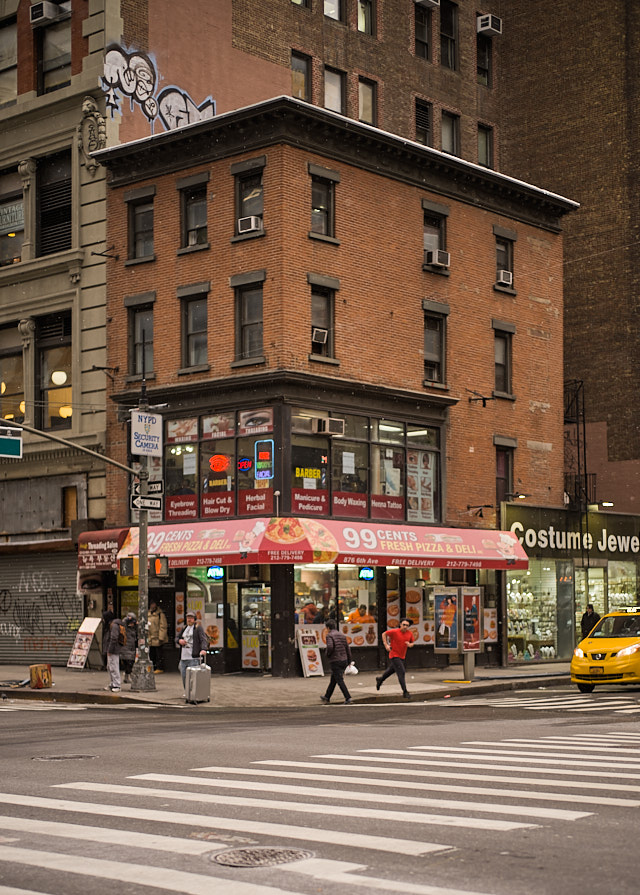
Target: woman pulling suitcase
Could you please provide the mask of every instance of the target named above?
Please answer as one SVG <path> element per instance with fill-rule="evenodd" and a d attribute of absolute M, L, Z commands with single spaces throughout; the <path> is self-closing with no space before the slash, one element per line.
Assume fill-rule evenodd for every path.
<path fill-rule="evenodd" d="M 176 636 L 176 646 L 181 649 L 179 665 L 184 689 L 184 697 L 189 700 L 195 700 L 195 694 L 187 693 L 187 669 L 196 667 L 200 665 L 200 657 L 205 656 L 208 643 L 208 639 L 202 627 L 198 624 L 195 612 L 189 610 L 186 614 L 186 625 Z M 210 681 L 210 670 L 207 666 L 203 666 L 209 670 L 209 683 Z M 205 701 L 208 697 L 203 700 L 199 699 L 198 701 Z"/>

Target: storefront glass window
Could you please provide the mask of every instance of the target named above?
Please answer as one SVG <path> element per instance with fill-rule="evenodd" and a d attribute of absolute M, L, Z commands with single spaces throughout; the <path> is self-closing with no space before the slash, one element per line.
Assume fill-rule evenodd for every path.
<path fill-rule="evenodd" d="M 615 611 L 620 608 L 633 607 L 638 604 L 636 573 L 636 564 L 632 562 L 609 561 L 607 573 L 608 582 L 608 612 Z"/>
<path fill-rule="evenodd" d="M 389 443 L 404 444 L 405 436 L 405 430 L 404 423 L 385 419 L 379 420 L 372 420 L 372 438 L 377 441 Z"/>
<path fill-rule="evenodd" d="M 201 516 L 207 518 L 229 516 L 235 514 L 234 497 L 235 482 L 234 478 L 235 466 L 235 443 L 233 439 L 223 439 L 215 441 L 206 441 L 201 444 L 200 451 Z"/>
<path fill-rule="evenodd" d="M 332 455 L 332 500 L 333 514 L 338 516 L 359 517 L 368 516 L 368 446 L 362 443 L 342 441 L 338 442 L 334 441 Z"/>
<path fill-rule="evenodd" d="M 165 463 L 165 485 L 166 489 L 165 508 L 166 519 L 178 519 L 193 518 L 198 515 L 197 500 L 197 476 L 198 446 L 193 444 L 173 445 L 168 448 Z"/>
<path fill-rule="evenodd" d="M 413 522 L 424 523 L 435 522 L 439 516 L 439 456 L 436 452 L 411 449 L 407 451 L 407 519 Z"/>
<path fill-rule="evenodd" d="M 367 417 L 346 414 L 340 417 L 345 421 L 345 437 L 357 440 L 367 440 L 369 435 L 369 422 Z"/>
<path fill-rule="evenodd" d="M 291 473 L 292 490 L 291 497 L 292 514 L 313 515 L 327 515 L 329 506 L 329 474 L 328 470 L 329 456 L 329 441 L 328 437 L 293 435 L 291 441 L 292 464 Z"/>
<path fill-rule="evenodd" d="M 396 449 L 385 446 L 372 446 L 371 453 L 371 514 L 373 518 L 401 520 L 405 518 L 405 503 L 404 494 L 405 480 L 405 452 L 403 448 Z"/>
<path fill-rule="evenodd" d="M 375 578 L 371 580 L 361 579 L 359 575 L 359 568 L 354 566 L 340 565 L 338 569 L 338 581 L 341 616 L 340 630 L 346 635 L 351 647 L 372 646 L 377 645 L 378 637 L 377 612 Z"/>
<path fill-rule="evenodd" d="M 530 560 L 528 571 L 507 571 L 508 661 L 513 662 L 543 661 L 555 658 L 570 658 L 571 646 L 558 649 L 558 575 L 564 574 L 567 563 L 544 560 Z M 561 643 L 565 643 L 565 638 L 561 636 Z"/>
<path fill-rule="evenodd" d="M 607 611 L 605 597 L 605 568 L 592 566 L 587 569 L 578 567 L 575 570 L 575 595 L 576 629 L 579 639 L 580 627 L 580 619 L 586 608 L 587 604 L 592 604 L 596 612 L 602 616 Z"/>
<path fill-rule="evenodd" d="M 264 515 L 273 513 L 273 478 L 263 477 L 256 454 L 261 452 L 261 443 L 271 440 L 258 436 L 239 438 L 237 442 L 237 457 L 236 461 L 238 496 L 238 515 Z M 269 448 L 267 444 L 265 450 Z"/>
<path fill-rule="evenodd" d="M 310 564 L 295 566 L 294 577 L 295 619 L 298 625 L 324 624 L 328 618 L 337 619 L 335 569 L 333 565 Z"/>

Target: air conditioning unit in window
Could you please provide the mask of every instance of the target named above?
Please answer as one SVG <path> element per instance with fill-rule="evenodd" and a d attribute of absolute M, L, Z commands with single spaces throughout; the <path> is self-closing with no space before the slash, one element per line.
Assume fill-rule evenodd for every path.
<path fill-rule="evenodd" d="M 440 0 L 415 0 L 416 5 L 427 7 L 440 7 Z"/>
<path fill-rule="evenodd" d="M 313 343 L 320 344 L 326 344 L 328 339 L 328 330 L 323 328 L 312 327 L 312 335 L 311 339 Z"/>
<path fill-rule="evenodd" d="M 55 20 L 60 15 L 61 11 L 57 4 L 45 1 L 33 4 L 30 8 L 30 25 L 43 24 Z"/>
<path fill-rule="evenodd" d="M 237 224 L 239 234 L 259 231 L 263 230 L 261 217 L 253 216 L 249 216 L 238 219 Z"/>
<path fill-rule="evenodd" d="M 314 419 L 313 431 L 317 434 L 325 434 L 337 436 L 343 436 L 345 431 L 345 421 L 340 419 L 322 417 Z"/>
<path fill-rule="evenodd" d="M 314 430 L 314 418 L 310 417 L 305 417 L 297 415 L 292 415 L 292 431 L 296 433 L 302 433 L 311 434 Z"/>
<path fill-rule="evenodd" d="M 504 286 L 512 286 L 513 280 L 513 272 L 506 270 L 498 270 L 496 284 Z"/>
<path fill-rule="evenodd" d="M 434 251 L 425 251 L 425 259 L 424 263 L 433 267 L 444 268 L 449 268 L 450 264 L 450 253 L 440 250 Z"/>
<path fill-rule="evenodd" d="M 494 15 L 486 14 L 486 15 L 477 15 L 477 33 L 488 35 L 502 35 L 502 19 Z"/>

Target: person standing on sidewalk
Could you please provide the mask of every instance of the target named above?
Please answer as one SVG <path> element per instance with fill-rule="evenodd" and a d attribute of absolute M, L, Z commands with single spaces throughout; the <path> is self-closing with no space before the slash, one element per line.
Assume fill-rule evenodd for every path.
<path fill-rule="evenodd" d="M 414 646 L 414 638 L 410 628 L 411 622 L 407 617 L 400 620 L 400 627 L 387 630 L 382 634 L 383 643 L 389 655 L 389 664 L 383 675 L 376 677 L 376 688 L 379 692 L 383 681 L 395 673 L 400 684 L 404 698 L 410 699 L 410 695 L 406 688 L 405 675 L 405 660 L 407 649 Z"/>
<path fill-rule="evenodd" d="M 328 631 L 326 638 L 326 654 L 331 670 L 331 678 L 325 694 L 320 697 L 323 703 L 328 704 L 337 685 L 345 698 L 345 704 L 352 704 L 352 700 L 344 679 L 344 672 L 347 666 L 352 660 L 350 647 L 345 635 L 337 629 L 336 621 L 332 619 L 327 619 L 326 624 Z"/>
<path fill-rule="evenodd" d="M 149 634 L 150 658 L 153 665 L 155 674 L 164 673 L 164 667 L 163 650 L 164 644 L 168 642 L 168 627 L 167 618 L 162 609 L 158 607 L 156 601 L 151 601 L 149 605 L 148 621 L 149 625 Z"/>
<path fill-rule="evenodd" d="M 183 685 L 186 689 L 186 671 L 187 667 L 199 665 L 199 656 L 205 656 L 208 645 L 208 638 L 201 625 L 198 624 L 195 612 L 190 611 L 186 612 L 186 625 L 176 637 L 176 645 L 181 651 L 179 665 Z"/>
<path fill-rule="evenodd" d="M 115 617 L 109 625 L 106 649 L 107 667 L 110 679 L 110 683 L 105 689 L 114 692 L 120 692 L 121 688 L 120 663 L 120 654 L 126 641 L 125 627 L 121 619 Z"/>
<path fill-rule="evenodd" d="M 121 646 L 120 655 L 120 668 L 124 675 L 124 683 L 131 683 L 131 674 L 135 660 L 138 642 L 138 628 L 136 616 L 133 612 L 129 612 L 124 619 L 126 643 Z"/>

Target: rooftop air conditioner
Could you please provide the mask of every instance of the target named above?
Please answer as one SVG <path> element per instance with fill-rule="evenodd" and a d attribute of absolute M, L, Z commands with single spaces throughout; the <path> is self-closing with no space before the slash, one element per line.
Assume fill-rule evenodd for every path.
<path fill-rule="evenodd" d="M 502 19 L 494 15 L 486 14 L 486 15 L 477 15 L 477 33 L 488 35 L 502 35 Z"/>
<path fill-rule="evenodd" d="M 440 7 L 440 0 L 415 0 L 416 5 L 427 7 Z"/>
<path fill-rule="evenodd" d="M 261 231 L 262 229 L 262 221 L 260 217 L 254 216 L 249 216 L 238 219 L 237 224 L 239 234 Z"/>
<path fill-rule="evenodd" d="M 314 421 L 312 417 L 305 417 L 297 415 L 292 415 L 292 431 L 298 433 L 304 433 L 311 434 L 314 430 L 313 425 Z"/>
<path fill-rule="evenodd" d="M 46 23 L 57 19 L 61 12 L 57 4 L 45 1 L 33 4 L 30 8 L 30 21 L 31 25 Z"/>
<path fill-rule="evenodd" d="M 434 251 L 425 251 L 425 264 L 434 267 L 445 268 L 449 268 L 450 264 L 450 253 L 440 250 Z"/>
<path fill-rule="evenodd" d="M 312 335 L 311 339 L 313 343 L 325 345 L 327 343 L 328 337 L 328 330 L 324 328 L 312 327 Z"/>
<path fill-rule="evenodd" d="M 497 280 L 495 284 L 505 286 L 512 286 L 513 280 L 513 272 L 506 270 L 497 270 Z"/>
<path fill-rule="evenodd" d="M 345 421 L 341 419 L 329 418 L 322 417 L 314 419 L 314 430 L 316 434 L 325 434 L 339 436 L 344 435 L 345 427 Z"/>

